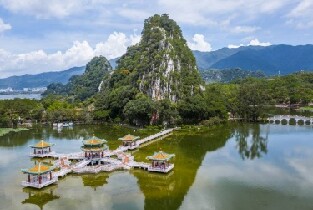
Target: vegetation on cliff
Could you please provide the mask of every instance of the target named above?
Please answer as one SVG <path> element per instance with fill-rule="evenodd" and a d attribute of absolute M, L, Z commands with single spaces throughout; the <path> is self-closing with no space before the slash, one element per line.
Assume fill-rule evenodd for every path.
<path fill-rule="evenodd" d="M 109 72 L 113 70 L 108 60 L 102 56 L 98 56 L 100 57 L 95 57 L 86 65 L 86 69 L 83 75 L 75 75 L 70 78 L 68 84 L 64 85 L 60 83 L 53 83 L 49 85 L 47 90 L 44 95 L 54 94 L 59 95 L 63 95 L 71 97 L 73 100 L 77 100 L 82 101 L 88 99 L 99 91 L 99 87 L 104 77 Z"/>

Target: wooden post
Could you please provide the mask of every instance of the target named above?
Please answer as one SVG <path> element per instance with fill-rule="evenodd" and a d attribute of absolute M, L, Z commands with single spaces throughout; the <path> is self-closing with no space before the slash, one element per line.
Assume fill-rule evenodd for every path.
<path fill-rule="evenodd" d="M 50 180 L 52 180 L 52 172 L 50 170 Z"/>
<path fill-rule="evenodd" d="M 36 149 L 34 147 L 34 154 L 36 154 Z"/>
<path fill-rule="evenodd" d="M 49 152 L 51 152 L 51 147 L 49 147 Z"/>
<path fill-rule="evenodd" d="M 28 182 L 30 182 L 30 174 L 28 174 Z"/>
<path fill-rule="evenodd" d="M 41 183 L 42 178 L 40 174 L 38 178 L 39 184 L 41 184 Z"/>

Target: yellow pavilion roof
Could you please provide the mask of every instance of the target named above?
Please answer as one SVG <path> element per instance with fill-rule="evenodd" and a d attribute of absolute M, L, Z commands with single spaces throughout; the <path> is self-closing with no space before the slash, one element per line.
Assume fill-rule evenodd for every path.
<path fill-rule="evenodd" d="M 147 159 L 152 160 L 157 160 L 161 161 L 164 160 L 168 160 L 176 155 L 172 154 L 169 154 L 162 151 L 158 151 L 160 152 L 155 152 L 153 156 L 148 156 Z"/>
<path fill-rule="evenodd" d="M 91 139 L 85 140 L 83 142 L 84 145 L 91 146 L 95 146 L 104 144 L 108 141 L 102 139 L 96 138 L 94 135 Z"/>
<path fill-rule="evenodd" d="M 136 136 L 128 134 L 128 135 L 123 136 L 125 137 L 119 138 L 119 140 L 124 141 L 134 141 L 140 138 L 139 136 Z"/>
<path fill-rule="evenodd" d="M 31 146 L 31 147 L 36 148 L 44 148 L 53 146 L 54 144 L 49 143 L 43 140 L 40 141 L 36 144 Z"/>
<path fill-rule="evenodd" d="M 88 151 L 99 152 L 100 150 L 100 152 L 105 150 L 108 149 L 108 146 L 104 145 L 105 146 L 97 147 L 88 147 L 82 146 L 81 149 L 83 151 Z"/>
<path fill-rule="evenodd" d="M 34 167 L 27 169 L 22 169 L 23 172 L 33 174 L 42 174 L 53 170 L 55 168 L 52 166 L 48 166 L 41 163 L 38 163 L 40 164 L 34 166 Z"/>

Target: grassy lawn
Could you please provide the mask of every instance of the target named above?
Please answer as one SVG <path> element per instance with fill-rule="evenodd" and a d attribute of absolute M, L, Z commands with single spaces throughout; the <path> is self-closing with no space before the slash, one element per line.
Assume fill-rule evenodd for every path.
<path fill-rule="evenodd" d="M 10 132 L 17 132 L 25 130 L 29 130 L 26 128 L 15 128 L 17 129 L 9 128 L 0 128 L 0 136 L 3 136 L 9 133 Z"/>
<path fill-rule="evenodd" d="M 313 107 L 306 106 L 308 107 L 301 107 L 300 110 L 303 111 L 313 111 Z"/>

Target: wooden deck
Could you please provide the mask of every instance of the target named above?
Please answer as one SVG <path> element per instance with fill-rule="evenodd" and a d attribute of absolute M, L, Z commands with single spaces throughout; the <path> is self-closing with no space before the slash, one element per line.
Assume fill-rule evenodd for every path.
<path fill-rule="evenodd" d="M 32 182 L 22 181 L 21 185 L 25 187 L 33 187 L 39 189 L 45 187 L 54 183 L 58 181 L 58 177 L 53 177 L 52 180 L 42 180 L 44 181 L 40 184 L 36 182 Z"/>

